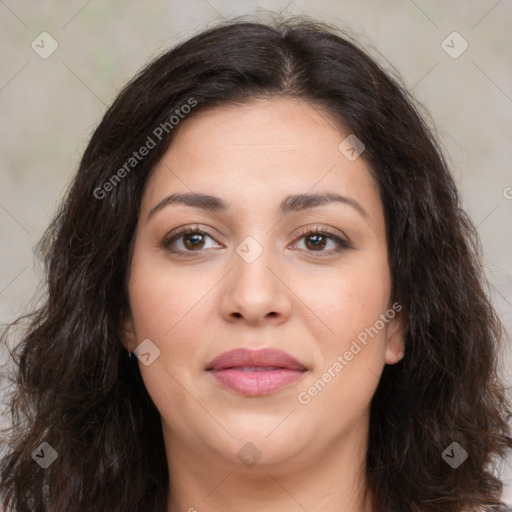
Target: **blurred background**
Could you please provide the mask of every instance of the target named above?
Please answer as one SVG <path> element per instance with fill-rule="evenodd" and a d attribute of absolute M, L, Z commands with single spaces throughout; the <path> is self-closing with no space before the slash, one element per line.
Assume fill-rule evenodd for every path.
<path fill-rule="evenodd" d="M 82 153 L 94 128 L 123 85 L 149 60 L 170 47 L 225 18 L 254 14 L 264 21 L 277 14 L 308 15 L 348 30 L 387 71 L 401 76 L 407 88 L 430 113 L 438 135 L 460 189 L 464 205 L 480 234 L 490 294 L 507 331 L 501 369 L 506 385 L 512 384 L 512 226 L 512 38 L 512 0 L 453 0 L 449 3 L 430 0 L 285 0 L 218 0 L 154 1 L 150 3 L 85 0 L 43 2 L 0 0 L 0 120 L 0 236 L 0 312 L 2 325 L 35 308 L 44 287 L 40 263 L 34 248 L 56 211 L 77 168 Z M 13 374 L 6 349 L 0 345 L 0 398 Z M 504 462 L 498 469 L 506 484 L 503 500 L 512 503 L 512 466 Z M 0 408 L 0 423 L 6 425 L 6 413 Z"/>

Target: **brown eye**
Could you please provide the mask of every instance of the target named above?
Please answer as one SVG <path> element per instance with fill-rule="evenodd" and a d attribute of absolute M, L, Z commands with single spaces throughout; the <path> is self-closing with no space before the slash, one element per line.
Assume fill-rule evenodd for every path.
<path fill-rule="evenodd" d="M 184 241 L 184 245 L 187 249 L 191 250 L 198 249 L 202 248 L 204 244 L 204 234 L 194 233 L 182 235 Z"/>
<path fill-rule="evenodd" d="M 162 247 L 174 254 L 184 255 L 188 255 L 187 253 L 199 252 L 204 249 L 208 249 L 210 247 L 205 247 L 207 238 L 214 240 L 209 234 L 202 230 L 194 227 L 192 228 L 184 228 L 176 232 L 172 233 L 163 240 Z"/>
<path fill-rule="evenodd" d="M 309 235 L 304 238 L 308 241 L 311 241 L 313 238 L 313 242 L 311 243 L 306 242 L 306 246 L 315 250 L 320 249 L 324 249 L 326 245 L 327 241 L 325 236 L 324 235 L 316 234 L 312 234 L 314 235 Z"/>
<path fill-rule="evenodd" d="M 337 235 L 323 228 L 309 228 L 299 233 L 302 235 L 300 240 L 305 239 L 306 252 L 316 252 L 326 256 L 331 255 L 334 253 L 338 253 L 350 247 L 348 242 L 341 238 Z M 324 250 L 330 241 L 335 246 L 330 250 Z"/>
<path fill-rule="evenodd" d="M 213 237 L 206 232 L 196 227 L 187 227 L 174 232 L 167 236 L 162 243 L 162 247 L 173 254 L 187 256 L 191 255 L 195 252 L 199 253 L 206 249 L 214 247 L 206 247 L 207 239 L 214 240 Z M 315 252 L 322 256 L 328 256 L 342 251 L 349 248 L 349 243 L 335 234 L 325 229 L 313 228 L 302 231 L 300 240 L 305 240 L 306 252 Z M 329 243 L 333 243 L 334 247 L 329 250 L 325 250 Z"/>

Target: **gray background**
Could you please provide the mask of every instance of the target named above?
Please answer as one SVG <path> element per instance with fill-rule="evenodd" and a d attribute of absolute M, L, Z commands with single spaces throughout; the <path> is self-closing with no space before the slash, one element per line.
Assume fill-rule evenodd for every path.
<path fill-rule="evenodd" d="M 349 1 L 319 0 L 256 1 L 189 0 L 185 2 L 155 1 L 148 5 L 129 2 L 89 0 L 43 3 L 10 0 L 0 1 L 0 116 L 0 235 L 0 315 L 4 324 L 36 305 L 35 289 L 41 288 L 42 273 L 33 249 L 52 217 L 77 166 L 92 131 L 125 82 L 152 57 L 224 17 L 261 13 L 267 18 L 278 11 L 309 15 L 352 31 L 363 46 L 387 69 L 399 71 L 406 85 L 431 114 L 462 195 L 463 202 L 480 234 L 490 294 L 508 332 L 512 332 L 512 236 L 510 222 L 512 215 L 512 43 L 512 0 L 494 0 L 441 2 L 429 0 Z M 501 368 L 507 386 L 512 382 L 512 355 L 508 333 Z M 504 499 L 512 503 L 512 468 L 505 464 L 498 468 L 506 482 Z M 0 351 L 3 367 L 0 384 L 5 387 L 12 375 L 5 350 Z M 51 49 L 49 37 L 39 35 L 47 31 L 59 46 L 55 52 L 43 59 L 31 46 L 32 41 L 43 55 Z M 466 43 L 469 47 L 459 55 Z"/>

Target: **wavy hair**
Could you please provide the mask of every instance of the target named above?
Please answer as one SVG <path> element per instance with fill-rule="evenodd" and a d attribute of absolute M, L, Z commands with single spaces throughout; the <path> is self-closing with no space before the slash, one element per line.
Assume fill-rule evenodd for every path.
<path fill-rule="evenodd" d="M 407 326 L 405 356 L 397 365 L 386 365 L 372 401 L 365 474 L 379 512 L 445 512 L 501 510 L 502 481 L 497 477 L 495 464 L 512 447 L 508 419 L 512 416 L 498 369 L 504 329 L 490 301 L 481 262 L 481 248 L 475 227 L 462 208 L 453 178 L 423 108 L 409 95 L 398 73 L 386 72 L 349 34 L 332 25 L 298 16 L 269 22 L 232 19 L 209 28 L 155 58 L 124 87 L 94 131 L 65 197 L 41 241 L 46 289 L 43 305 L 9 325 L 1 337 L 5 343 L 9 329 L 23 319 L 30 320 L 11 355 L 18 369 L 14 389 L 9 395 L 10 426 L 7 450 L 0 467 L 0 493 L 4 506 L 16 511 L 81 512 L 164 512 L 169 495 L 169 478 L 159 414 L 145 388 L 137 365 L 132 365 L 121 342 L 121 320 L 129 311 L 127 281 L 132 241 L 145 185 L 173 138 L 173 129 L 168 129 L 157 146 L 105 192 L 105 186 L 156 130 L 193 98 L 197 103 L 188 116 L 209 108 L 276 96 L 299 98 L 325 111 L 365 144 L 364 158 L 378 185 L 385 213 L 387 239 L 392 278 L 392 300 L 401 303 Z M 45 441 L 59 454 L 55 462 L 43 470 L 31 455 Z M 456 441 L 469 455 L 456 469 L 446 463 L 441 454 Z"/>

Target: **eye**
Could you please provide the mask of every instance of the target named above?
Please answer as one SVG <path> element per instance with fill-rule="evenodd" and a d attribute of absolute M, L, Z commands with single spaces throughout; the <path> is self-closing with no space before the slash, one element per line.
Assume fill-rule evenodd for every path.
<path fill-rule="evenodd" d="M 325 228 L 320 228 L 317 227 L 313 228 L 306 228 L 300 232 L 301 238 L 299 239 L 305 241 L 306 250 L 309 252 L 315 252 L 326 253 L 326 255 L 334 253 L 338 253 L 350 247 L 348 242 L 339 236 Z M 328 251 L 324 250 L 329 240 L 334 244 L 334 248 Z"/>
<path fill-rule="evenodd" d="M 186 255 L 187 252 L 197 252 L 205 248 L 205 237 L 213 239 L 208 233 L 202 230 L 197 225 L 192 227 L 185 227 L 173 232 L 163 240 L 162 245 L 167 251 L 180 255 Z M 176 250 L 172 248 L 177 242 L 181 242 L 182 247 L 180 247 Z"/>
<path fill-rule="evenodd" d="M 208 249 L 205 245 L 205 239 L 209 238 L 213 241 L 213 237 L 197 226 L 180 228 L 170 234 L 162 241 L 162 247 L 174 254 L 181 256 L 187 256 L 194 252 L 199 252 L 204 249 Z M 350 247 L 348 242 L 343 239 L 339 236 L 325 228 L 306 228 L 299 233 L 301 236 L 299 240 L 305 240 L 306 251 L 311 252 L 326 253 L 326 255 L 333 253 L 338 253 Z M 333 242 L 334 248 L 328 251 L 324 250 L 328 241 Z M 182 247 L 175 247 L 181 245 Z"/>

